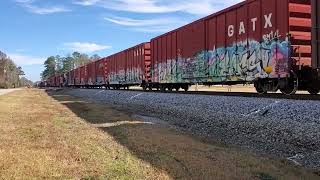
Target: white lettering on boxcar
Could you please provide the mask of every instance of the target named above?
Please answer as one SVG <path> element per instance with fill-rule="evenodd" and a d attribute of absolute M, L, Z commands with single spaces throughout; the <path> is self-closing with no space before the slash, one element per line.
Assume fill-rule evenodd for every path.
<path fill-rule="evenodd" d="M 271 28 L 273 27 L 272 20 L 272 13 L 271 13 L 264 15 L 264 20 L 265 20 L 264 24 L 264 28 L 267 29 L 267 28 Z M 246 27 L 244 22 L 242 20 L 239 24 L 239 35 L 247 33 L 246 32 Z M 228 28 L 228 32 L 227 32 L 229 37 L 233 37 L 235 33 L 235 25 L 229 25 Z M 257 25 L 258 19 L 256 16 L 255 18 L 251 18 L 252 27 L 252 31 L 255 32 L 257 28 Z"/>
<path fill-rule="evenodd" d="M 244 34 L 245 34 L 245 28 L 243 20 L 241 23 L 240 21 L 239 34 L 239 35 Z"/>
<path fill-rule="evenodd" d="M 258 19 L 256 18 L 252 18 L 251 20 L 253 28 L 253 31 L 256 31 L 256 23 Z"/>
<path fill-rule="evenodd" d="M 264 28 L 268 28 L 268 27 L 272 28 L 272 24 L 271 20 L 272 16 L 272 13 L 268 14 L 270 15 L 264 15 L 265 20 L 265 24 Z"/>
<path fill-rule="evenodd" d="M 234 35 L 234 26 L 233 25 L 229 25 L 228 30 L 228 36 L 231 37 Z"/>

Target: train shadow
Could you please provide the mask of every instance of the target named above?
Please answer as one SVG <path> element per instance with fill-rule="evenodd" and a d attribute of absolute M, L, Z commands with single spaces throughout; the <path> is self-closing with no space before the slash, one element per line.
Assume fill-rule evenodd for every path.
<path fill-rule="evenodd" d="M 164 172 L 174 179 L 204 179 L 211 176 L 216 175 L 217 171 L 223 173 L 223 169 L 219 169 L 213 168 L 215 161 L 211 161 L 217 157 L 217 151 L 205 143 L 202 143 L 194 137 L 176 131 L 166 125 L 152 121 L 142 120 L 134 116 L 131 112 L 121 111 L 113 107 L 103 104 L 91 103 L 81 98 L 77 98 L 63 94 L 63 90 L 59 91 L 47 91 L 47 94 L 57 101 L 64 105 L 79 117 L 113 137 L 118 143 L 130 151 L 130 153 L 139 159 L 151 165 L 160 173 Z M 224 164 L 232 169 L 232 165 L 227 162 Z"/>

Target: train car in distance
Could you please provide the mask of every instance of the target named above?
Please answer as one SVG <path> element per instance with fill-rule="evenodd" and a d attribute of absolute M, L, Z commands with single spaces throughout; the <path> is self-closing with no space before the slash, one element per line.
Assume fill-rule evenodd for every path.
<path fill-rule="evenodd" d="M 131 86 L 135 86 L 140 85 L 145 89 L 147 84 L 151 81 L 151 71 L 150 73 L 151 58 L 150 43 L 146 42 L 135 46 L 110 56 L 106 58 L 107 74 L 107 88 L 119 89 L 122 88 L 128 88 Z"/>
<path fill-rule="evenodd" d="M 150 49 L 150 43 L 146 42 L 135 46 L 120 52 L 87 64 L 77 68 L 73 70 L 66 74 L 68 82 L 66 84 L 71 87 L 79 87 L 86 88 L 105 87 L 109 89 L 113 89 L 128 88 L 131 86 L 135 86 L 139 85 L 143 87 L 151 80 L 150 74 L 150 58 L 151 54 Z"/>
<path fill-rule="evenodd" d="M 149 88 L 172 89 L 186 88 L 191 85 L 197 83 L 208 85 L 254 83 L 257 91 L 261 93 L 280 90 L 285 94 L 293 94 L 298 90 L 306 90 L 313 94 L 319 93 L 320 89 L 319 73 L 320 61 L 319 29 L 320 13 L 320 4 L 319 0 L 247 0 L 238 4 L 170 32 L 164 34 L 151 40 L 152 61 L 151 66 L 152 76 Z"/>
<path fill-rule="evenodd" d="M 57 75 L 54 75 L 48 78 L 45 84 L 47 85 L 45 86 L 56 87 L 61 87 L 65 86 L 65 76 L 64 74 L 58 75 L 60 74 L 55 74 Z"/>

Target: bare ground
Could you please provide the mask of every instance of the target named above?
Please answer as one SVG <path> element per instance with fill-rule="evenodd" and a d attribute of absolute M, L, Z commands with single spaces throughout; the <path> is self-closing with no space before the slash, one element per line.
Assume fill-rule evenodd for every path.
<path fill-rule="evenodd" d="M 264 157 L 241 150 L 237 148 L 211 141 L 206 141 L 175 130 L 161 123 L 148 123 L 129 113 L 116 110 L 109 106 L 92 103 L 57 92 L 46 93 L 40 90 L 22 90 L 0 97 L 0 179 L 28 179 L 32 178 L 55 179 L 82 179 L 95 179 L 99 178 L 108 179 L 320 179 L 316 172 L 291 165 L 285 160 Z"/>
<path fill-rule="evenodd" d="M 10 93 L 17 90 L 21 90 L 19 89 L 0 89 L 0 96 L 3 95 Z"/>

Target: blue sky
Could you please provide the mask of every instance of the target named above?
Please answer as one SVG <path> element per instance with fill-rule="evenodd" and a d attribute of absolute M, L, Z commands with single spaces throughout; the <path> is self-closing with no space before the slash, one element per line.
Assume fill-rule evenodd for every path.
<path fill-rule="evenodd" d="M 0 8 L 0 50 L 10 56 L 26 73 L 26 77 L 34 81 L 40 80 L 40 74 L 43 69 L 43 63 L 48 56 L 55 55 L 66 55 L 75 51 L 86 53 L 90 55 L 97 54 L 103 57 L 135 45 L 142 42 L 149 41 L 151 38 L 210 14 L 236 3 L 242 0 L 131 0 L 2 0 Z"/>

